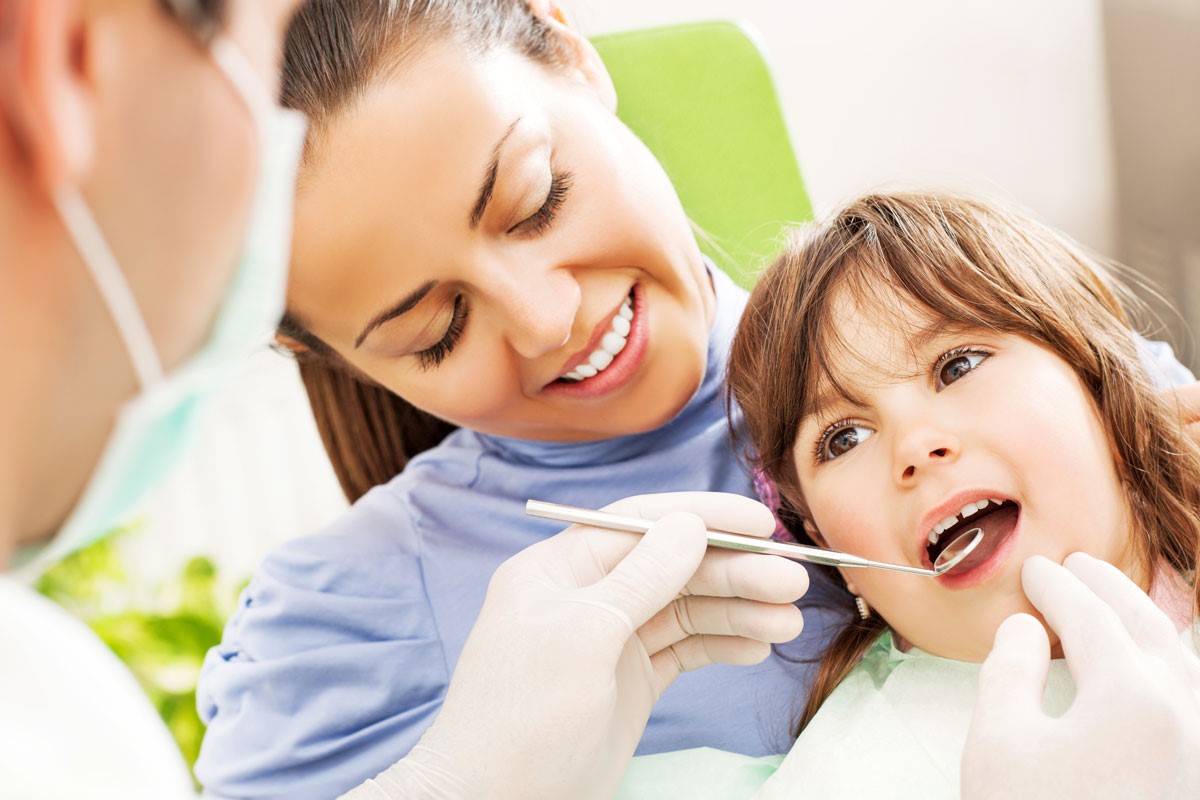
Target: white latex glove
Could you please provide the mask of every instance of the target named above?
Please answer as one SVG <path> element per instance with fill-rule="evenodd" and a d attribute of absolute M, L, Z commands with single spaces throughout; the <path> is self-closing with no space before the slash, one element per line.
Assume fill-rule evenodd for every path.
<path fill-rule="evenodd" d="M 1068 557 L 1062 567 L 1040 556 L 1025 561 L 1022 576 L 1025 593 L 1060 638 L 1078 692 L 1074 703 L 1060 719 L 1049 718 L 1040 707 L 1049 661 L 1049 642 L 1044 628 L 1030 615 L 1014 614 L 998 628 L 993 651 L 981 669 L 979 697 L 963 757 L 962 796 L 968 800 L 1066 798 L 1097 800 L 1136 798 L 1200 798 L 1200 662 L 1183 648 L 1173 625 L 1142 591 L 1113 566 L 1079 552 Z"/>
<path fill-rule="evenodd" d="M 754 664 L 767 657 L 771 643 L 793 640 L 802 631 L 802 614 L 793 604 L 808 588 L 808 576 L 802 565 L 775 557 L 706 548 L 704 526 L 766 537 L 774 530 L 774 519 L 763 505 L 742 496 L 712 493 L 676 493 L 630 498 L 606 507 L 616 513 L 660 520 L 643 536 L 576 525 L 510 558 L 494 575 L 479 617 L 464 648 L 438 719 L 407 757 L 346 798 L 520 798 L 524 800 L 611 797 L 627 767 L 656 699 L 681 672 L 714 663 Z"/>

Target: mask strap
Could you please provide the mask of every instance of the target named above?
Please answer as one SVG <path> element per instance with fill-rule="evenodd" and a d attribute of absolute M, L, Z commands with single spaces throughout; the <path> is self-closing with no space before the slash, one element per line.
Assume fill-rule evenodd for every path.
<path fill-rule="evenodd" d="M 277 105 L 264 86 L 258 75 L 239 47 L 226 37 L 218 36 L 213 42 L 210 48 L 211 56 L 253 117 L 260 134 L 264 129 L 264 119 L 271 109 Z"/>
<path fill-rule="evenodd" d="M 72 186 L 63 186 L 56 190 L 53 199 L 59 214 L 81 257 L 101 295 L 129 354 L 142 389 L 146 390 L 163 379 L 163 368 L 153 340 L 125 275 L 121 270 L 113 253 L 78 189 Z"/>

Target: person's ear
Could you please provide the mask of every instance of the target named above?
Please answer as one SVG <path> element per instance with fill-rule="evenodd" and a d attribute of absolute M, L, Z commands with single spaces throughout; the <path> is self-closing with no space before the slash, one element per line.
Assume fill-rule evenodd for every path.
<path fill-rule="evenodd" d="M 609 110 L 615 113 L 617 106 L 617 96 L 609 73 L 598 53 L 589 40 L 580 33 L 561 5 L 557 0 L 527 0 L 529 11 L 565 43 L 572 57 L 571 67 L 576 70 L 586 83 L 595 90 L 601 101 Z"/>
<path fill-rule="evenodd" d="M 309 352 L 310 348 L 288 334 L 277 332 L 275 335 L 274 340 L 276 347 L 284 350 L 294 356 Z"/>
<path fill-rule="evenodd" d="M 9 134 L 34 181 L 49 192 L 66 183 L 79 181 L 91 168 L 95 135 L 90 77 L 92 67 L 90 30 L 80 10 L 82 4 L 68 0 L 5 0 L 0 15 L 0 110 Z"/>

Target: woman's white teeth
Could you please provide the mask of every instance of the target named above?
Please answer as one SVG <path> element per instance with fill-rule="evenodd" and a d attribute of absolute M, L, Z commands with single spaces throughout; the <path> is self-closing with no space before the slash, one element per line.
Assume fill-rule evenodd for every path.
<path fill-rule="evenodd" d="M 589 355 L 586 361 L 567 373 L 563 377 L 576 382 L 593 377 L 607 368 L 626 345 L 631 326 L 630 320 L 633 316 L 632 301 L 628 296 L 617 314 L 613 317 L 609 331 L 605 333 L 598 348 Z"/>
<path fill-rule="evenodd" d="M 964 505 L 957 515 L 949 517 L 935 525 L 928 535 L 929 544 L 936 544 L 941 534 L 960 521 L 968 518 L 992 504 L 998 505 L 1002 504 L 1002 500 L 993 498 L 985 499 Z"/>
<path fill-rule="evenodd" d="M 588 363 L 598 371 L 602 371 L 613 361 L 613 355 L 602 348 L 592 353 L 588 359 Z"/>

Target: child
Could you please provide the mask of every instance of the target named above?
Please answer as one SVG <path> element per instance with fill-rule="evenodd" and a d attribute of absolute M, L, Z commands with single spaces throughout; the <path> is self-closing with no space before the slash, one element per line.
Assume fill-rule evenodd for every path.
<path fill-rule="evenodd" d="M 743 317 L 730 358 L 729 391 L 743 409 L 753 458 L 779 489 L 782 515 L 798 537 L 874 559 L 927 566 L 953 538 L 980 527 L 985 538 L 969 559 L 945 577 L 931 579 L 875 570 L 841 570 L 841 579 L 857 600 L 860 618 L 846 625 L 825 657 L 798 727 L 799 741 L 761 793 L 772 797 L 802 787 L 805 796 L 957 796 L 960 759 L 979 671 L 1000 622 L 1015 611 L 1035 612 L 1021 591 L 1020 565 L 1035 553 L 1057 562 L 1080 550 L 1112 563 L 1150 593 L 1192 647 L 1196 599 L 1193 572 L 1200 540 L 1200 457 L 1176 416 L 1152 387 L 1122 305 L 1131 301 L 1107 269 L 1062 237 L 1028 218 L 978 201 L 939 195 L 891 194 L 862 197 L 829 221 L 803 231 L 759 281 Z M 1044 701 L 1051 714 L 1068 708 L 1074 690 L 1062 661 L 1053 668 Z"/>
<path fill-rule="evenodd" d="M 1200 455 L 1154 386 L 1123 307 L 1131 301 L 1106 268 L 1039 223 L 979 201 L 942 195 L 891 194 L 863 197 L 825 223 L 804 228 L 759 280 L 743 316 L 729 361 L 729 394 L 744 411 L 751 460 L 778 488 L 781 517 L 797 538 L 881 561 L 928 566 L 953 539 L 980 527 L 985 536 L 969 559 L 938 579 L 877 570 L 842 570 L 835 574 L 857 600 L 859 618 L 847 621 L 823 659 L 797 728 L 798 740 L 782 763 L 703 749 L 635 759 L 619 797 L 957 797 L 963 746 L 975 701 L 978 673 L 1001 621 L 1015 612 L 1036 613 L 1021 589 L 1021 564 L 1035 553 L 1059 563 L 1072 552 L 1084 551 L 1115 565 L 1148 592 L 1172 620 L 1185 648 L 1196 650 L 1194 566 L 1200 541 Z M 1043 702 L 1049 714 L 1063 713 L 1075 693 L 1064 660 L 1053 662 Z"/>

